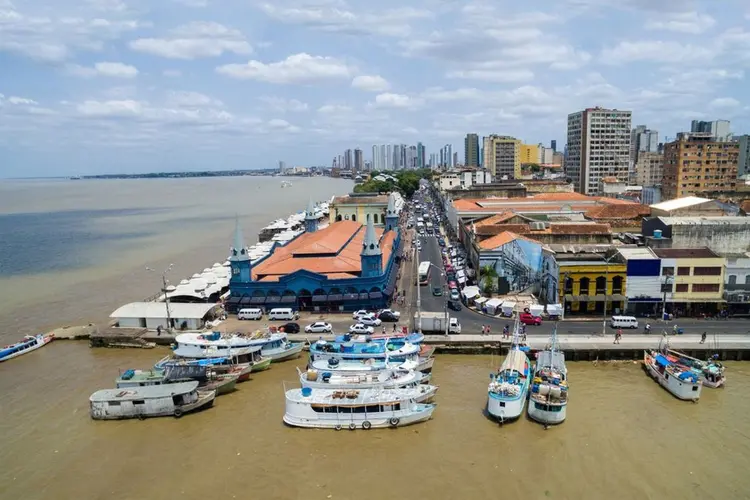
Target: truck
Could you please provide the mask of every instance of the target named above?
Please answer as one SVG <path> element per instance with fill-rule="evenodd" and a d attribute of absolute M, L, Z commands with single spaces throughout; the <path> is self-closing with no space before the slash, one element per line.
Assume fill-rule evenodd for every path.
<path fill-rule="evenodd" d="M 446 314 L 441 312 L 421 312 L 421 332 L 427 334 L 445 334 L 446 330 Z M 457 318 L 448 316 L 448 332 L 452 334 L 461 334 L 461 326 Z M 415 313 L 414 318 L 414 328 L 417 332 L 419 329 L 419 313 Z"/>

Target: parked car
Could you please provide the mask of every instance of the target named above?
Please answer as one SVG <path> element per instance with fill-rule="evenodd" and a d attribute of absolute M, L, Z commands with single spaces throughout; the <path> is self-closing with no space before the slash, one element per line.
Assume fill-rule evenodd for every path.
<path fill-rule="evenodd" d="M 362 316 L 359 318 L 359 322 L 365 325 L 370 326 L 380 326 L 382 322 L 381 320 L 377 318 L 374 314 L 371 314 L 366 316 Z"/>
<path fill-rule="evenodd" d="M 382 313 L 378 314 L 378 319 L 382 321 L 383 322 L 394 322 L 394 323 L 399 321 L 399 318 L 398 318 L 391 313 L 389 312 L 380 312 Z"/>
<path fill-rule="evenodd" d="M 320 322 L 316 322 L 306 326 L 304 330 L 307 333 L 332 333 L 332 325 L 326 322 Z"/>
<path fill-rule="evenodd" d="M 448 308 L 455 311 L 461 311 L 462 307 L 461 302 L 460 302 L 456 300 L 450 300 L 448 303 Z"/>
<path fill-rule="evenodd" d="M 439 246 L 444 247 L 445 245 L 445 241 L 442 239 L 438 239 L 438 242 Z"/>
<path fill-rule="evenodd" d="M 372 326 L 367 326 L 361 323 L 357 323 L 349 327 L 349 331 L 350 333 L 370 335 L 373 334 L 374 330 Z"/>
<path fill-rule="evenodd" d="M 395 317 L 397 321 L 399 319 L 401 314 L 400 312 L 389 309 L 384 309 L 379 312 L 378 317 L 381 315 L 385 314 L 389 314 L 394 317 Z"/>
<path fill-rule="evenodd" d="M 526 325 L 537 325 L 537 326 L 542 324 L 542 319 L 529 313 L 521 313 L 519 318 L 520 322 Z"/>
<path fill-rule="evenodd" d="M 441 296 L 443 295 L 443 291 L 442 287 L 438 286 L 437 287 L 433 287 L 433 288 L 432 292 L 434 296 Z"/>
<path fill-rule="evenodd" d="M 460 294 L 457 288 L 451 288 L 450 291 L 450 299 L 456 301 L 460 300 Z"/>
<path fill-rule="evenodd" d="M 353 319 L 358 320 L 360 317 L 369 315 L 371 313 L 366 310 L 359 310 L 355 312 L 354 312 L 352 316 Z"/>
<path fill-rule="evenodd" d="M 300 327 L 298 323 L 289 322 L 281 326 L 280 327 L 279 329 L 284 331 L 286 333 L 290 333 L 294 334 L 300 332 Z"/>

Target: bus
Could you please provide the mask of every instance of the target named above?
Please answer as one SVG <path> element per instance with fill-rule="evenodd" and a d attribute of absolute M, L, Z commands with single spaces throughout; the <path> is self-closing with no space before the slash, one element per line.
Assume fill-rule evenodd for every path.
<path fill-rule="evenodd" d="M 418 269 L 419 285 L 423 286 L 429 284 L 429 275 L 431 266 L 429 261 L 425 261 L 420 263 Z"/>

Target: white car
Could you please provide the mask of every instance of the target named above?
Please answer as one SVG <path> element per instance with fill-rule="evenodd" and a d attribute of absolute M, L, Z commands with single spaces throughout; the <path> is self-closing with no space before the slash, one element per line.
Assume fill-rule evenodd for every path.
<path fill-rule="evenodd" d="M 400 312 L 389 309 L 383 309 L 377 314 L 379 315 L 385 313 L 389 314 L 396 318 L 397 320 L 400 319 Z"/>
<path fill-rule="evenodd" d="M 357 323 L 349 327 L 349 331 L 350 333 L 370 335 L 373 334 L 374 330 L 372 326 L 367 326 L 361 323 Z"/>
<path fill-rule="evenodd" d="M 459 300 L 460 298 L 460 294 L 458 290 L 459 289 L 453 288 L 450 291 L 450 299 L 453 300 Z"/>
<path fill-rule="evenodd" d="M 306 326 L 304 330 L 307 333 L 332 333 L 332 325 L 326 322 L 316 322 Z"/>
<path fill-rule="evenodd" d="M 362 316 L 359 318 L 359 322 L 365 325 L 370 326 L 380 326 L 382 322 L 381 320 L 377 318 L 374 314 L 371 314 L 366 316 Z"/>
<path fill-rule="evenodd" d="M 368 316 L 371 314 L 366 310 L 359 310 L 355 312 L 354 312 L 352 316 L 353 319 L 358 320 L 363 316 Z"/>

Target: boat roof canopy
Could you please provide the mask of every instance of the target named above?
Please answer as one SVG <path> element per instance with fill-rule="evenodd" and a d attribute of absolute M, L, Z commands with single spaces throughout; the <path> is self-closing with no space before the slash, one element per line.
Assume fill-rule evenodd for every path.
<path fill-rule="evenodd" d="M 527 358 L 524 352 L 516 349 L 511 349 L 500 367 L 500 371 L 514 370 L 523 375 L 525 374 L 527 363 Z"/>
<path fill-rule="evenodd" d="M 566 371 L 564 355 L 561 351 L 542 351 L 538 353 L 537 362 L 537 366 L 544 367 L 551 367 L 554 369 L 562 371 Z"/>
<path fill-rule="evenodd" d="M 115 389 L 107 389 L 98 391 L 90 396 L 90 402 L 129 401 L 147 399 L 159 399 L 176 395 L 186 394 L 196 390 L 200 382 L 194 381 L 189 382 L 139 387 Z"/>

